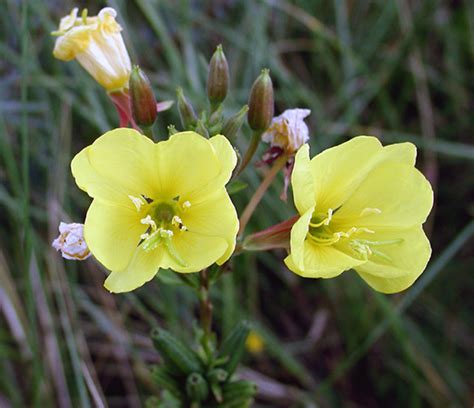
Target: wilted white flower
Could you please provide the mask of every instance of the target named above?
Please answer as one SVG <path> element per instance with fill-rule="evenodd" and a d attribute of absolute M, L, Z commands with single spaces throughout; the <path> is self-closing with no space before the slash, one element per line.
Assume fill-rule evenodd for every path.
<path fill-rule="evenodd" d="M 61 252 L 63 257 L 70 260 L 85 260 L 91 255 L 87 245 L 84 239 L 83 229 L 84 225 L 77 223 L 68 223 L 60 222 L 59 229 L 60 234 L 52 243 L 53 248 Z"/>
<path fill-rule="evenodd" d="M 308 109 L 295 109 L 285 110 L 281 115 L 274 117 L 270 126 L 262 135 L 262 140 L 274 146 L 278 147 L 288 153 L 295 153 L 309 138 L 309 131 L 304 119 L 312 112 Z"/>
<path fill-rule="evenodd" d="M 53 53 L 56 58 L 66 61 L 76 59 L 107 91 L 111 92 L 127 88 L 131 69 L 131 62 L 121 34 L 122 29 L 115 19 L 117 13 L 113 8 L 107 7 L 101 10 L 97 16 L 89 17 L 85 8 L 80 16 L 78 16 L 78 8 L 74 8 L 69 15 L 62 18 L 58 30 L 52 33 L 57 37 Z"/>

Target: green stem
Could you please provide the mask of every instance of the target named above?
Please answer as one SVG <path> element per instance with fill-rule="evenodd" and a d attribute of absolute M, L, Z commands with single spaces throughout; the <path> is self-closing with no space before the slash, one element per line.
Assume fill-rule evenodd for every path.
<path fill-rule="evenodd" d="M 256 151 L 260 141 L 262 133 L 264 132 L 260 131 L 254 131 L 248 147 L 246 152 L 242 159 L 240 166 L 236 174 L 236 176 L 240 175 L 250 162 Z"/>
<path fill-rule="evenodd" d="M 287 155 L 282 155 L 276 160 L 271 168 L 267 173 L 261 183 L 244 210 L 240 218 L 240 227 L 238 236 L 241 237 L 249 220 L 263 196 L 280 170 L 284 167 L 288 159 Z"/>
<path fill-rule="evenodd" d="M 203 329 L 204 333 L 204 342 L 206 351 L 208 351 L 212 330 L 212 309 L 213 309 L 209 294 L 209 278 L 207 269 L 205 269 L 200 272 L 200 291 L 199 295 L 200 301 L 200 315 L 201 325 Z"/>

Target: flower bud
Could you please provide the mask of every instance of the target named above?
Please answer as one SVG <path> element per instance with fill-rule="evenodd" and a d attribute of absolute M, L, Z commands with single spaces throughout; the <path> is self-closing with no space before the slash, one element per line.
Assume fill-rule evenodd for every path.
<path fill-rule="evenodd" d="M 129 88 L 131 100 L 131 104 L 133 117 L 137 125 L 141 127 L 148 127 L 152 126 L 156 119 L 157 113 L 157 103 L 148 78 L 144 72 L 138 67 L 138 66 L 134 66 L 131 73 L 129 83 Z"/>
<path fill-rule="evenodd" d="M 232 142 L 234 142 L 239 131 L 245 119 L 247 113 L 249 109 L 248 105 L 245 106 L 235 114 L 229 118 L 227 120 L 224 124 L 221 133 L 225 136 Z"/>
<path fill-rule="evenodd" d="M 191 104 L 184 95 L 183 90 L 180 86 L 177 90 L 178 105 L 178 109 L 180 117 L 183 127 L 187 130 L 195 126 L 197 121 L 197 117 L 195 112 Z"/>
<path fill-rule="evenodd" d="M 207 92 L 209 101 L 213 104 L 219 104 L 223 102 L 228 92 L 229 74 L 229 69 L 227 61 L 221 45 L 219 45 L 210 60 L 207 84 Z"/>
<path fill-rule="evenodd" d="M 264 131 L 270 125 L 274 112 L 274 100 L 272 80 L 271 80 L 268 69 L 263 69 L 261 73 L 254 83 L 251 90 L 249 101 L 248 123 L 252 130 L 257 131 Z"/>
<path fill-rule="evenodd" d="M 201 374 L 197 373 L 192 373 L 187 377 L 186 384 L 186 392 L 191 401 L 196 402 L 202 401 L 206 399 L 209 393 L 209 389 L 208 385 L 206 381 Z"/>

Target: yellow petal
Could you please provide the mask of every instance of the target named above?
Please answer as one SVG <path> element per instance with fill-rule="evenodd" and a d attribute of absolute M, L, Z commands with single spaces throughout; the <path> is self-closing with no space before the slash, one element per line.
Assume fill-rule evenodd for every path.
<path fill-rule="evenodd" d="M 138 197 L 142 194 L 152 198 L 156 195 L 156 166 L 154 152 L 154 143 L 149 139 L 133 129 L 120 128 L 108 132 L 99 138 L 90 146 L 84 149 L 75 156 L 71 164 L 72 172 L 79 187 L 85 191 L 92 197 L 99 197 L 105 200 L 114 201 L 128 201 L 128 194 Z"/>
<path fill-rule="evenodd" d="M 315 206 L 311 207 L 296 221 L 291 230 L 290 237 L 290 251 L 293 262 L 299 270 L 304 270 L 305 266 L 304 252 L 304 242 L 308 233 L 309 227 L 309 223 L 311 219 Z"/>
<path fill-rule="evenodd" d="M 177 260 L 173 255 L 168 252 L 166 259 L 161 265 L 165 268 L 170 268 L 178 272 L 197 272 L 211 265 L 217 261 L 228 248 L 228 243 L 224 238 L 217 236 L 207 236 L 189 231 L 185 231 L 174 235 L 171 241 L 175 251 L 180 256 L 181 260 Z M 184 264 L 180 261 L 184 261 Z"/>
<path fill-rule="evenodd" d="M 301 215 L 305 213 L 310 208 L 314 207 L 315 203 L 315 189 L 311 172 L 309 156 L 309 148 L 308 144 L 304 144 L 297 152 L 295 158 L 295 162 L 291 178 L 293 193 L 293 197 L 296 208 Z"/>
<path fill-rule="evenodd" d="M 144 251 L 141 246 L 136 249 L 130 262 L 126 268 L 120 271 L 114 271 L 109 275 L 104 284 L 105 288 L 114 293 L 126 292 L 131 291 L 141 286 L 152 279 L 156 274 L 164 256 L 164 252 L 160 247 L 152 251 Z"/>
<path fill-rule="evenodd" d="M 159 168 L 159 185 L 160 195 L 172 198 L 180 195 L 198 192 L 208 185 L 210 182 L 220 176 L 222 167 L 221 163 L 217 156 L 213 146 L 210 141 L 194 132 L 182 132 L 171 136 L 169 140 L 158 143 L 156 147 L 156 156 L 155 160 L 158 164 Z M 225 178 L 223 178 L 221 188 L 225 182 Z"/>
<path fill-rule="evenodd" d="M 327 246 L 317 245 L 306 239 L 303 246 L 304 262 L 302 269 L 295 264 L 295 259 L 291 254 L 284 260 L 289 269 L 301 276 L 311 278 L 332 278 L 338 276 L 343 272 L 365 262 L 354 258 L 332 246 Z"/>
<path fill-rule="evenodd" d="M 331 246 L 318 245 L 307 239 L 309 224 L 315 207 L 312 207 L 307 210 L 292 227 L 290 238 L 290 255 L 284 260 L 289 269 L 301 276 L 315 278 L 329 278 L 334 277 L 347 270 L 363 262 Z"/>
<path fill-rule="evenodd" d="M 110 270 L 122 270 L 127 266 L 135 251 L 140 240 L 140 236 L 148 227 L 140 223 L 140 220 L 144 215 L 138 212 L 131 201 L 128 207 L 124 205 L 118 205 L 103 201 L 99 199 L 94 199 L 87 213 L 84 229 L 85 240 L 90 250 L 97 260 Z"/>
<path fill-rule="evenodd" d="M 234 251 L 236 238 L 239 227 L 238 217 L 234 206 L 225 188 L 221 187 L 221 189 L 212 194 L 200 199 L 193 200 L 190 208 L 182 213 L 183 224 L 192 232 L 203 236 L 224 238 L 228 245 L 221 254 L 216 258 L 219 265 L 227 260 Z"/>
<path fill-rule="evenodd" d="M 382 146 L 376 137 L 360 136 L 352 139 L 340 145 L 326 150 L 314 157 L 311 161 L 311 169 L 314 179 L 317 208 L 321 209 L 323 212 L 329 208 L 336 209 L 347 199 L 365 177 L 367 173 L 373 165 L 371 161 L 376 155 L 382 151 Z"/>
<path fill-rule="evenodd" d="M 409 165 L 392 162 L 386 162 L 375 168 L 360 185 L 357 189 L 336 213 L 333 217 L 334 224 L 339 223 L 344 224 L 349 227 L 356 226 L 374 227 L 379 226 L 391 226 L 401 228 L 422 224 L 426 219 L 433 205 L 433 192 L 429 183 L 420 171 Z M 363 213 L 366 208 L 374 208 L 380 210 L 380 214 L 375 212 Z"/>
<path fill-rule="evenodd" d="M 218 181 L 224 183 L 221 185 L 225 185 L 228 182 L 237 163 L 237 157 L 234 149 L 226 137 L 222 135 L 217 135 L 210 138 L 209 141 L 212 145 L 214 149 L 215 153 L 221 164 L 220 179 Z"/>
<path fill-rule="evenodd" d="M 377 155 L 377 160 L 372 164 L 375 166 L 387 161 L 392 161 L 400 163 L 404 163 L 413 166 L 415 165 L 416 157 L 416 148 L 414 144 L 407 142 L 403 142 L 405 143 L 400 143 L 388 145 L 383 147 L 382 151 Z"/>
<path fill-rule="evenodd" d="M 397 229 L 378 231 L 375 238 L 380 241 L 387 240 L 385 241 L 404 239 L 401 243 L 391 245 L 372 247 L 381 252 L 384 256 L 371 255 L 368 262 L 355 268 L 361 277 L 372 287 L 379 292 L 388 293 L 394 293 L 402 291 L 412 285 L 425 269 L 431 255 L 431 249 L 429 241 L 423 231 L 422 227 L 420 226 L 404 230 Z"/>

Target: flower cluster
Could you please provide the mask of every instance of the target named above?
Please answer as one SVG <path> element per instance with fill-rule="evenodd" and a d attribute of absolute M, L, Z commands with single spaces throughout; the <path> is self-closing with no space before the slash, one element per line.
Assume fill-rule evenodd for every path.
<path fill-rule="evenodd" d="M 207 88 L 210 110 L 199 115 L 180 89 L 177 104 L 184 130 L 178 133 L 172 125 L 169 139 L 156 143 L 136 130 L 119 128 L 106 133 L 80 152 L 72 162 L 72 172 L 79 187 L 93 198 L 85 220 L 83 238 L 82 226 L 61 224 L 61 235 L 53 244 L 67 259 L 85 259 L 90 253 L 111 272 L 104 284 L 112 292 L 130 291 L 150 280 L 159 270 L 168 268 L 180 273 L 198 272 L 216 263 L 220 266 L 231 257 L 235 250 L 239 228 L 237 213 L 226 189 L 229 180 L 240 175 L 252 158 L 261 140 L 271 144 L 263 159 L 266 164 L 279 164 L 269 173 L 272 178 L 285 166 L 285 185 L 291 179 L 294 201 L 298 214 L 290 219 L 244 239 L 239 248 L 252 250 L 285 247 L 290 251 L 284 261 L 290 270 L 303 277 L 332 278 L 352 268 L 371 286 L 378 291 L 388 293 L 398 292 L 410 286 L 423 271 L 431 255 L 431 249 L 422 227 L 433 205 L 433 194 L 430 184 L 415 167 L 416 147 L 408 143 L 383 146 L 376 137 L 361 136 L 309 158 L 309 130 L 304 120 L 311 112 L 307 109 L 290 109 L 273 118 L 273 86 L 268 70 L 263 70 L 252 88 L 248 105 L 225 121 L 222 112 L 222 104 L 228 92 L 229 71 L 223 50 L 220 45 L 211 60 Z M 115 93 L 128 88 L 131 65 L 113 9 L 104 7 L 96 17 L 89 17 L 86 10 L 79 17 L 77 8 L 61 20 L 53 55 L 62 60 L 76 59 L 99 83 L 116 97 L 126 95 L 119 105 L 126 114 L 122 124 L 137 124 L 150 133 L 156 117 L 156 104 L 149 80 L 137 67 L 130 82 L 132 110 L 128 93 Z M 248 110 L 248 125 L 253 131 L 252 140 L 238 168 L 235 141 Z M 272 179 L 268 178 L 241 219 L 240 232 Z"/>

